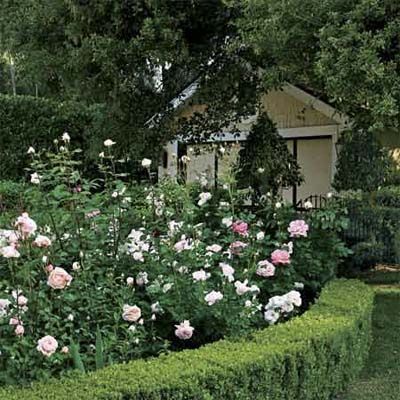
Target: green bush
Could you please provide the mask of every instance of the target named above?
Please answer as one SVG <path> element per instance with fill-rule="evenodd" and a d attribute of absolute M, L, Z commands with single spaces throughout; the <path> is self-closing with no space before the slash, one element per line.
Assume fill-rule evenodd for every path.
<path fill-rule="evenodd" d="M 316 305 L 303 315 L 290 321 L 256 333 L 250 338 L 235 342 L 223 340 L 196 350 L 188 350 L 154 359 L 134 361 L 126 364 L 111 366 L 97 372 L 84 375 L 77 374 L 67 379 L 35 384 L 29 389 L 5 389 L 0 391 L 0 399 L 5 400 L 28 400 L 141 399 L 261 399 L 280 400 L 295 399 L 310 400 L 331 399 L 334 394 L 344 389 L 347 385 L 361 370 L 369 349 L 371 334 L 371 316 L 374 296 L 372 289 L 358 281 L 337 280 L 330 283 L 323 291 Z"/>
<path fill-rule="evenodd" d="M 26 96 L 12 96 L 0 95 L 0 179 L 12 179 L 19 178 L 24 175 L 24 169 L 30 160 L 26 155 L 28 149 L 31 145 L 36 149 L 49 148 L 55 139 L 59 136 L 61 132 L 68 131 L 73 138 L 84 151 L 83 154 L 88 167 L 91 163 L 94 154 L 98 153 L 96 144 L 101 142 L 104 137 L 111 133 L 106 131 L 109 124 L 105 110 L 100 106 L 87 107 L 78 103 L 58 103 L 45 99 Z"/>
<path fill-rule="evenodd" d="M 384 187 L 377 191 L 376 196 L 376 203 L 381 206 L 390 207 L 400 208 L 400 186 L 390 186 L 388 187 Z"/>

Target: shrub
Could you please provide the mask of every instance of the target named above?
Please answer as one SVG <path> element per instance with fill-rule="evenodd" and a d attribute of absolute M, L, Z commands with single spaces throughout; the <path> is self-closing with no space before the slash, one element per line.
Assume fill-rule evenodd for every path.
<path fill-rule="evenodd" d="M 238 178 L 239 184 L 243 187 L 251 186 L 255 190 L 258 195 L 269 192 L 276 195 L 282 187 L 291 187 L 295 185 L 299 185 L 303 180 L 298 163 L 294 156 L 290 153 L 284 139 L 279 134 L 275 125 L 267 115 L 264 113 L 258 117 L 257 121 L 252 127 L 248 137 L 239 153 L 238 168 Z"/>
<path fill-rule="evenodd" d="M 4 400 L 30 400 L 139 399 L 260 399 L 283 400 L 292 399 L 313 400 L 318 399 L 327 400 L 346 387 L 349 382 L 357 376 L 367 356 L 371 338 L 371 315 L 374 295 L 372 289 L 357 281 L 338 280 L 331 283 L 324 289 L 316 305 L 302 316 L 280 325 L 255 333 L 252 337 L 235 342 L 225 340 L 194 350 L 189 350 L 145 361 L 139 360 L 126 364 L 109 367 L 97 372 L 71 379 L 35 384 L 32 389 L 18 390 L 13 389 L 0 391 L 0 397 Z"/>
<path fill-rule="evenodd" d="M 0 382 L 22 384 L 35 379 L 46 379 L 75 368 L 81 370 L 99 368 L 105 365 L 158 354 L 169 349 L 191 348 L 225 337 L 242 336 L 254 329 L 286 320 L 298 311 L 302 302 L 308 303 L 334 273 L 337 262 L 347 252 L 336 236 L 345 223 L 339 208 L 313 212 L 305 220 L 297 218 L 293 209 L 287 206 L 280 207 L 268 198 L 257 214 L 242 208 L 242 193 L 234 190 L 234 182 L 222 191 L 213 193 L 195 186 L 187 188 L 168 180 L 151 187 L 127 186 L 116 171 L 116 160 L 108 145 L 100 158 L 100 169 L 105 177 L 101 180 L 89 181 L 81 175 L 76 158 L 81 152 L 70 148 L 68 135 L 64 135 L 56 153 L 32 153 L 31 181 L 36 190 L 25 192 L 30 207 L 0 234 L 0 272 L 0 303 L 1 333 Z"/>
<path fill-rule="evenodd" d="M 89 168 L 99 146 L 106 131 L 111 128 L 107 118 L 106 109 L 100 106 L 87 107 L 78 103 L 59 103 L 46 99 L 24 96 L 12 96 L 0 95 L 0 179 L 15 179 L 25 176 L 24 168 L 28 166 L 26 152 L 31 145 L 36 149 L 48 148 L 60 132 L 68 131 L 84 151 L 85 165 Z"/>
<path fill-rule="evenodd" d="M 388 187 L 384 187 L 380 189 L 376 192 L 376 204 L 380 206 L 400 208 L 400 186 L 390 186 Z"/>
<path fill-rule="evenodd" d="M 354 130 L 355 131 L 347 131 L 342 133 L 338 143 L 342 146 L 338 156 L 337 167 L 337 171 L 334 178 L 333 186 L 337 191 L 362 189 L 369 192 L 377 190 L 378 187 L 383 185 L 390 172 L 392 165 L 392 160 L 387 150 L 383 148 L 374 135 L 370 132 Z"/>

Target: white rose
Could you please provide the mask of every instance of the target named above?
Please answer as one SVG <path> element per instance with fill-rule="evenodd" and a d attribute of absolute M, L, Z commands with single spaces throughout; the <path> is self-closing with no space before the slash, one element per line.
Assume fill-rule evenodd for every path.
<path fill-rule="evenodd" d="M 144 158 L 141 163 L 142 167 L 147 168 L 149 168 L 151 166 L 152 162 L 150 159 Z"/>

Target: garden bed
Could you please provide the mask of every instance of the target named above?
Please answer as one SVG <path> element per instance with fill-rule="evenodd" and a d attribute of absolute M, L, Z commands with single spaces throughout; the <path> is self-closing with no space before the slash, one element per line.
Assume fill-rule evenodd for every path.
<path fill-rule="evenodd" d="M 335 393 L 345 388 L 360 371 L 367 356 L 371 338 L 371 317 L 374 295 L 372 290 L 363 283 L 353 280 L 335 280 L 324 288 L 318 302 L 303 315 L 288 322 L 256 332 L 250 339 L 233 342 L 224 340 L 193 350 L 188 350 L 148 360 L 138 360 L 125 364 L 108 367 L 96 372 L 57 381 L 33 384 L 30 389 L 2 389 L 0 393 L 1 400 L 31 400 L 138 399 L 303 399 L 329 399 Z"/>

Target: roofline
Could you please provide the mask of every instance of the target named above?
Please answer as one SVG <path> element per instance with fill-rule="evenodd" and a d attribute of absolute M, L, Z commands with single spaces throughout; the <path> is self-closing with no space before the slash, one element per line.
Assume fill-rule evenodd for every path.
<path fill-rule="evenodd" d="M 349 120 L 348 116 L 343 113 L 341 113 L 336 109 L 330 105 L 307 92 L 300 88 L 289 83 L 287 83 L 281 88 L 284 92 L 302 102 L 310 106 L 336 122 L 337 124 L 341 125 L 345 125 L 349 124 Z"/>

